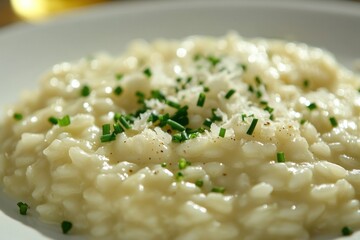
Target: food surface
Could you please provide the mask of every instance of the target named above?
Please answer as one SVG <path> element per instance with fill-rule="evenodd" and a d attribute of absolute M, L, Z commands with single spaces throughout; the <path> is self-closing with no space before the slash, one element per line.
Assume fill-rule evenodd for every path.
<path fill-rule="evenodd" d="M 93 238 L 106 239 L 266 239 L 308 239 L 320 236 L 334 236 L 349 235 L 360 228 L 360 78 L 337 63 L 328 52 L 302 44 L 262 39 L 245 39 L 234 33 L 220 38 L 204 37 L 190 37 L 181 41 L 159 40 L 152 43 L 136 40 L 121 57 L 113 57 L 103 54 L 85 58 L 75 63 L 63 63 L 56 65 L 42 78 L 38 91 L 24 93 L 20 101 L 8 109 L 1 124 L 0 139 L 0 175 L 4 190 L 19 200 L 20 214 L 39 214 L 41 219 L 61 225 L 64 233 L 69 235 L 88 234 Z"/>

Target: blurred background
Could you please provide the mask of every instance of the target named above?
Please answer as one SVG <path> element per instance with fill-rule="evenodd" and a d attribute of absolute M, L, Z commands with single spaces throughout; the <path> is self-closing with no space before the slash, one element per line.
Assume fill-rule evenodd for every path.
<path fill-rule="evenodd" d="M 0 27 L 19 21 L 38 21 L 43 19 L 69 10 L 74 9 L 107 1 L 112 1 L 110 0 L 0 0 Z"/>
<path fill-rule="evenodd" d="M 27 21 L 34 22 L 39 21 L 48 17 L 56 15 L 61 13 L 67 11 L 74 9 L 91 5 L 97 4 L 101 2 L 114 1 L 136 1 L 134 0 L 0 0 L 0 27 L 16 22 L 21 21 Z M 334 1 L 356 1 L 360 3 L 360 0 L 305 0 L 309 2 L 314 1 L 321 1 L 325 2 Z M 286 1 L 297 1 L 295 0 L 283 0 Z M 222 1 L 220 0 L 213 0 L 216 1 Z M 190 2 L 193 0 L 187 0 Z M 183 1 L 185 0 L 178 0 Z"/>

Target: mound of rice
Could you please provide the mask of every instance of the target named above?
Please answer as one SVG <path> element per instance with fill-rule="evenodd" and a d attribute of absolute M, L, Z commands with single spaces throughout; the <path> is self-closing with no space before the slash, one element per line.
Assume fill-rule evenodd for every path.
<path fill-rule="evenodd" d="M 337 63 L 328 52 L 302 44 L 264 39 L 244 39 L 235 33 L 220 38 L 191 37 L 181 41 L 158 40 L 152 43 L 137 41 L 132 44 L 124 55 L 116 58 L 101 54 L 72 63 L 65 62 L 54 66 L 43 78 L 37 91 L 23 94 L 20 101 L 7 110 L 0 132 L 0 175 L 5 191 L 28 204 L 31 211 L 38 213 L 41 219 L 59 224 L 65 220 L 74 224 L 69 235 L 88 234 L 93 238 L 106 239 L 277 239 L 308 239 L 323 235 L 340 236 L 345 228 L 355 230 L 360 229 L 360 92 L 360 79 Z"/>

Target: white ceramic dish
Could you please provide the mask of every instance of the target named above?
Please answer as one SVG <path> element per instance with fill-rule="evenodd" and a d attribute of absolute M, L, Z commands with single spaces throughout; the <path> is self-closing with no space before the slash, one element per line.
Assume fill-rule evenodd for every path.
<path fill-rule="evenodd" d="M 60 16 L 44 23 L 34 25 L 20 24 L 0 29 L 0 105 L 6 105 L 16 100 L 21 90 L 35 88 L 40 75 L 54 64 L 63 61 L 71 61 L 98 51 L 106 51 L 112 54 L 120 54 L 131 40 L 135 38 L 143 38 L 150 40 L 161 37 L 166 38 L 181 38 L 189 35 L 202 34 L 218 36 L 226 34 L 230 30 L 235 30 L 245 37 L 262 37 L 279 38 L 303 42 L 327 49 L 335 54 L 339 61 L 348 67 L 352 67 L 352 63 L 360 57 L 360 4 L 353 2 L 321 2 L 307 1 L 303 2 L 287 1 L 213 1 L 157 2 L 152 1 L 127 3 L 120 2 L 101 5 Z M 0 193 L 0 227 L 1 239 L 65 239 L 59 227 L 42 223 L 33 216 L 19 216 L 16 202 L 21 199 L 14 200 Z M 80 236 L 65 236 L 68 240 L 85 239 Z M 348 239 L 360 239 L 360 232 Z"/>

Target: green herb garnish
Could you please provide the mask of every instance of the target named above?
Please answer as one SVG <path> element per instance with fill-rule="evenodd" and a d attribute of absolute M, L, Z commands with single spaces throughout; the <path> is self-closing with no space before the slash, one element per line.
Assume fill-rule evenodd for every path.
<path fill-rule="evenodd" d="M 209 127 L 209 129 L 212 123 L 213 123 L 211 119 L 207 118 L 206 118 L 203 123 L 203 125 Z"/>
<path fill-rule="evenodd" d="M 208 56 L 207 59 L 209 61 L 214 68 L 218 63 L 220 63 L 220 58 L 218 58 L 214 56 Z"/>
<path fill-rule="evenodd" d="M 255 83 L 256 81 L 257 85 L 261 85 L 262 83 L 262 81 L 260 77 L 258 76 L 255 77 Z"/>
<path fill-rule="evenodd" d="M 278 152 L 277 155 L 277 162 L 281 163 L 285 162 L 285 157 L 284 152 Z"/>
<path fill-rule="evenodd" d="M 225 188 L 223 187 L 213 187 L 211 190 L 211 192 L 218 193 L 224 193 L 225 192 Z"/>
<path fill-rule="evenodd" d="M 116 80 L 120 81 L 121 80 L 122 80 L 124 75 L 120 73 L 117 73 L 115 76 Z"/>
<path fill-rule="evenodd" d="M 329 120 L 331 124 L 333 127 L 337 127 L 338 125 L 338 123 L 335 117 L 330 117 Z"/>
<path fill-rule="evenodd" d="M 129 123 L 126 118 L 122 115 L 120 115 L 119 120 L 123 127 L 127 129 L 130 129 L 131 127 Z"/>
<path fill-rule="evenodd" d="M 316 103 L 311 103 L 306 107 L 311 111 L 317 108 L 317 107 Z"/>
<path fill-rule="evenodd" d="M 195 185 L 200 188 L 202 187 L 204 183 L 203 180 L 196 180 Z"/>
<path fill-rule="evenodd" d="M 271 114 L 274 110 L 274 108 L 269 107 L 271 106 L 267 106 L 263 109 L 266 111 L 270 113 Z"/>
<path fill-rule="evenodd" d="M 58 124 L 58 119 L 55 117 L 52 116 L 48 118 L 48 120 L 51 124 L 55 125 Z"/>
<path fill-rule="evenodd" d="M 111 134 L 102 135 L 100 138 L 101 142 L 110 142 L 115 140 L 116 138 L 116 137 L 115 133 L 109 133 Z"/>
<path fill-rule="evenodd" d="M 113 90 L 113 93 L 118 96 L 123 92 L 123 91 L 122 87 L 118 86 Z"/>
<path fill-rule="evenodd" d="M 114 132 L 112 133 L 116 134 L 119 134 L 125 131 L 121 125 L 119 124 L 121 123 L 115 123 L 114 125 L 113 123 Z"/>
<path fill-rule="evenodd" d="M 187 161 L 185 160 L 187 159 L 181 158 L 178 162 L 178 166 L 180 170 L 182 170 L 186 168 L 186 167 L 191 165 L 191 163 Z"/>
<path fill-rule="evenodd" d="M 180 131 L 180 132 L 185 131 L 185 127 L 180 124 L 177 122 L 171 119 L 169 119 L 168 118 L 167 123 L 172 129 Z"/>
<path fill-rule="evenodd" d="M 63 118 L 58 119 L 58 124 L 60 127 L 64 127 L 70 125 L 71 122 L 70 117 L 69 115 L 65 115 Z"/>
<path fill-rule="evenodd" d="M 102 129 L 103 135 L 111 134 L 110 133 L 111 129 L 111 125 L 109 124 L 104 124 L 103 126 L 102 124 Z"/>
<path fill-rule="evenodd" d="M 243 64 L 240 64 L 240 66 L 245 73 L 247 70 L 247 65 Z"/>
<path fill-rule="evenodd" d="M 258 119 L 254 118 L 252 121 L 250 126 L 246 133 L 249 135 L 252 135 L 254 131 L 258 121 Z"/>
<path fill-rule="evenodd" d="M 182 106 L 178 103 L 168 100 L 166 100 L 166 103 L 167 105 L 176 109 L 180 109 L 181 107 Z"/>
<path fill-rule="evenodd" d="M 233 89 L 231 89 L 226 93 L 225 97 L 226 99 L 230 99 L 230 97 L 237 91 Z"/>
<path fill-rule="evenodd" d="M 175 176 L 176 181 L 182 181 L 184 177 L 183 173 L 181 172 L 177 172 Z"/>
<path fill-rule="evenodd" d="M 86 97 L 90 95 L 90 91 L 91 91 L 89 86 L 88 85 L 84 85 L 81 90 L 81 96 Z"/>
<path fill-rule="evenodd" d="M 67 234 L 72 228 L 73 225 L 72 224 L 70 221 L 62 221 L 61 226 L 63 234 Z"/>
<path fill-rule="evenodd" d="M 303 82 L 304 89 L 305 87 L 306 89 L 309 85 L 309 80 L 307 79 L 306 78 Z"/>
<path fill-rule="evenodd" d="M 346 226 L 344 226 L 341 231 L 343 236 L 348 236 L 352 235 L 353 231 L 350 227 Z"/>
<path fill-rule="evenodd" d="M 19 208 L 19 213 L 22 215 L 27 215 L 27 211 L 29 208 L 28 204 L 22 202 L 18 202 L 17 205 Z"/>
<path fill-rule="evenodd" d="M 205 106 L 204 105 L 206 97 L 205 93 L 200 93 L 198 98 L 197 105 L 197 106 L 201 107 Z"/>
<path fill-rule="evenodd" d="M 143 72 L 146 77 L 150 78 L 152 76 L 152 72 L 150 68 L 146 68 Z"/>
<path fill-rule="evenodd" d="M 224 138 L 226 133 L 226 129 L 222 128 L 220 128 L 219 135 L 220 137 Z"/>
<path fill-rule="evenodd" d="M 23 115 L 20 113 L 14 113 L 13 116 L 14 119 L 18 121 L 22 120 L 23 119 Z"/>

